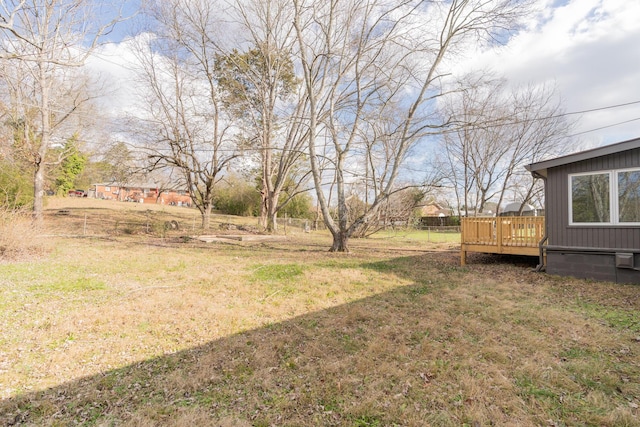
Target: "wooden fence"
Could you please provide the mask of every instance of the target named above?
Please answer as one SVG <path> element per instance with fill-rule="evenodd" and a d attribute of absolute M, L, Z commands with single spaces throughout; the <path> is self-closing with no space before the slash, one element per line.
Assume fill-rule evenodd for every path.
<path fill-rule="evenodd" d="M 461 219 L 461 264 L 465 265 L 467 252 L 475 252 L 522 255 L 538 256 L 540 252 L 539 245 L 545 234 L 545 226 L 544 217 L 467 217 Z"/>

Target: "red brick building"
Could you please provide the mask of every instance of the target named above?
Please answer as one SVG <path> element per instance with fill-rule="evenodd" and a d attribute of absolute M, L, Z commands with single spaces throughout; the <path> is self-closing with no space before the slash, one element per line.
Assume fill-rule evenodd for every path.
<path fill-rule="evenodd" d="M 168 205 L 191 206 L 192 200 L 188 191 L 184 190 L 170 188 L 166 188 L 154 183 L 132 184 L 102 183 L 92 185 L 89 195 L 91 197 L 108 200 L 127 201 L 139 203 L 164 204 Z"/>

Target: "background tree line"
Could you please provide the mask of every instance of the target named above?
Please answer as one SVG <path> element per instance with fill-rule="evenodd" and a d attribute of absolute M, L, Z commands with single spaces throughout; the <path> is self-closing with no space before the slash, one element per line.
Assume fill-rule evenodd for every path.
<path fill-rule="evenodd" d="M 311 205 L 333 236 L 332 251 L 347 251 L 350 237 L 367 235 L 375 224 L 397 215 L 399 200 L 412 207 L 434 188 L 450 188 L 459 205 L 480 210 L 486 201 L 498 198 L 501 204 L 510 191 L 529 201 L 536 193 L 535 185 L 517 170 L 520 165 L 553 154 L 566 131 L 556 94 L 545 88 L 514 89 L 487 73 L 452 79 L 455 60 L 470 45 L 488 45 L 508 36 L 531 11 L 527 0 L 455 0 L 444 2 L 413 0 L 333 0 L 325 3 L 308 0 L 246 0 L 230 2 L 199 0 L 147 0 L 136 17 L 136 36 L 126 40 L 135 58 L 130 67 L 136 71 L 136 108 L 113 130 L 114 124 L 105 123 L 95 100 L 106 92 L 82 67 L 104 37 L 125 19 L 118 6 L 90 0 L 15 0 L 4 2 L 0 11 L 0 96 L 3 130 L 0 180 L 15 183 L 10 177 L 20 170 L 22 179 L 16 188 L 0 183 L 5 199 L 20 204 L 32 204 L 35 220 L 42 218 L 42 197 L 51 179 L 61 190 L 90 178 L 124 183 L 133 176 L 158 177 L 189 190 L 206 229 L 214 206 L 259 215 L 263 229 L 276 232 L 278 214 L 308 211 Z M 444 147 L 416 172 L 406 165 L 439 143 Z M 31 175 L 32 191 L 28 191 L 24 174 Z"/>

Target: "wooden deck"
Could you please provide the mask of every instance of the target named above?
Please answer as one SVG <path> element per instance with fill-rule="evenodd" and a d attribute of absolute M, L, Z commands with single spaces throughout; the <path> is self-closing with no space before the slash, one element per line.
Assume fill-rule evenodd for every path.
<path fill-rule="evenodd" d="M 544 239 L 545 229 L 544 217 L 467 217 L 461 219 L 461 264 L 466 265 L 466 252 L 472 252 L 540 256 L 539 243 Z"/>

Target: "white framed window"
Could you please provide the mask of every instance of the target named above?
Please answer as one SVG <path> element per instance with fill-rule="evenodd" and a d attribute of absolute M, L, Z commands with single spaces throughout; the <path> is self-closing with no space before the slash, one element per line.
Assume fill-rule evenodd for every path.
<path fill-rule="evenodd" d="M 111 192 L 111 187 L 107 186 L 105 188 L 105 192 Z"/>
<path fill-rule="evenodd" d="M 630 169 L 614 170 L 599 172 L 573 174 L 569 175 L 569 225 L 640 225 L 640 168 Z"/>
<path fill-rule="evenodd" d="M 628 170 L 621 170 L 616 172 L 617 178 L 616 182 L 617 186 L 617 197 L 618 201 L 617 218 L 618 223 L 623 224 L 640 224 L 640 169 L 630 169 Z"/>
<path fill-rule="evenodd" d="M 605 224 L 611 224 L 611 192 L 611 171 L 603 173 L 574 174 L 569 176 L 569 206 L 570 224 L 578 224 L 583 225 L 596 224 L 600 225 Z"/>

